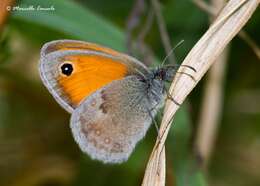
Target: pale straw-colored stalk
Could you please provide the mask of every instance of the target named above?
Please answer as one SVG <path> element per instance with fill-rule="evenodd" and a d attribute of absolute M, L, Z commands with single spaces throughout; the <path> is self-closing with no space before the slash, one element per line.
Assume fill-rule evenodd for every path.
<path fill-rule="evenodd" d="M 227 62 L 228 51 L 229 46 L 228 45 L 216 60 L 210 69 L 207 75 L 207 80 L 205 83 L 205 87 L 203 95 L 201 107 L 200 114 L 198 121 L 197 133 L 195 141 L 195 147 L 196 155 L 200 160 L 200 167 L 207 168 L 212 152 L 214 148 L 215 141 L 216 137 L 217 139 L 218 127 L 220 123 L 220 119 L 222 114 L 223 96 L 225 69 Z M 211 0 L 211 5 L 218 13 L 225 4 L 226 0 Z M 216 17 L 217 13 L 215 15 L 211 16 L 211 20 Z"/>
<path fill-rule="evenodd" d="M 179 71 L 191 74 L 195 79 L 195 81 L 188 76 L 179 73 L 174 79 L 171 85 L 169 92 L 175 100 L 181 103 L 184 101 L 187 96 L 196 85 L 216 59 L 221 53 L 225 47 L 231 40 L 241 29 L 246 23 L 259 5 L 259 0 L 230 0 L 223 9 L 207 31 L 192 49 L 183 61 L 182 65 L 188 65 L 195 68 L 197 72 L 193 72 L 190 68 L 181 67 Z M 164 144 L 171 125 L 173 117 L 179 106 L 168 100 L 166 104 L 162 121 L 156 142 L 147 165 L 142 185 L 145 186 L 161 186 L 165 185 L 165 149 Z"/>
<path fill-rule="evenodd" d="M 256 42 L 247 34 L 247 32 L 242 29 L 241 29 L 239 33 L 238 34 L 239 37 L 244 40 L 253 51 L 258 58 L 260 59 L 260 49 Z M 217 15 L 219 11 L 214 7 L 210 5 L 206 2 L 203 0 L 193 0 L 193 1 L 199 8 L 212 16 L 217 16 Z"/>

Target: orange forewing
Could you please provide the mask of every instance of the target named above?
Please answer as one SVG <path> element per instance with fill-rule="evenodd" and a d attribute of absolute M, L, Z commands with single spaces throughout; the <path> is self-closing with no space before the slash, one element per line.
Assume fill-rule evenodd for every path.
<path fill-rule="evenodd" d="M 58 79 L 58 82 L 61 88 L 68 97 L 72 103 L 74 107 L 78 105 L 84 98 L 100 88 L 114 80 L 121 79 L 127 75 L 127 67 L 123 64 L 111 58 L 104 57 L 100 55 L 101 56 L 93 55 L 76 55 L 72 56 L 65 56 L 63 60 L 64 62 L 68 62 L 72 64 L 74 69 L 73 73 L 69 76 L 65 76 L 61 74 Z"/>

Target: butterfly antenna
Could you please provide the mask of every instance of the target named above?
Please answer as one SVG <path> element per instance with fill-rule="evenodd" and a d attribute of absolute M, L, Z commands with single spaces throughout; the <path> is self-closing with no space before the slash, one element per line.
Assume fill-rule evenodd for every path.
<path fill-rule="evenodd" d="M 134 67 L 133 68 L 135 72 L 136 70 L 137 74 L 141 75 L 145 80 L 146 78 L 145 74 L 138 69 Z"/>
<path fill-rule="evenodd" d="M 178 43 L 177 43 L 175 47 L 171 49 L 171 50 L 166 56 L 163 61 L 162 60 L 161 66 L 165 66 L 164 65 L 168 57 L 172 54 L 174 50 L 184 42 L 184 40 L 182 40 Z"/>

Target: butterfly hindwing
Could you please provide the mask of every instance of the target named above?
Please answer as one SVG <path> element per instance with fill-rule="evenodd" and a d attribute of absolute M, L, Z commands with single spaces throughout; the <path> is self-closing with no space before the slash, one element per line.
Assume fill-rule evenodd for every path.
<path fill-rule="evenodd" d="M 93 159 L 97 159 L 107 163 L 119 163 L 127 160 L 132 151 L 139 140 L 142 139 L 150 125 L 152 120 L 148 110 L 152 108 L 154 103 L 149 101 L 145 95 L 145 84 L 138 80 L 137 76 L 130 76 L 120 80 L 116 80 L 95 92 L 85 99 L 73 113 L 71 119 L 71 127 L 75 140 L 83 151 L 90 155 Z"/>

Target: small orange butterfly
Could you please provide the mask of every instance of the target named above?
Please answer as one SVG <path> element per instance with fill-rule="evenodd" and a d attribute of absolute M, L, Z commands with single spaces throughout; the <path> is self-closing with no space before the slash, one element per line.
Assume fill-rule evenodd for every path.
<path fill-rule="evenodd" d="M 47 43 L 42 48 L 39 68 L 42 81 L 59 104 L 65 109 L 72 114 L 70 124 L 73 135 L 81 150 L 89 154 L 91 158 L 99 160 L 108 163 L 120 163 L 127 160 L 137 143 L 143 138 L 152 122 L 152 119 L 163 104 L 166 96 L 165 82 L 172 80 L 177 70 L 177 66 L 166 66 L 154 69 L 150 69 L 136 59 L 108 48 L 103 47 L 95 44 L 79 41 L 71 40 L 59 40 Z"/>

